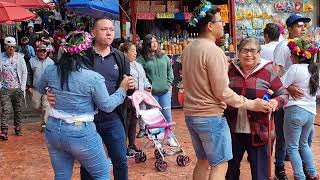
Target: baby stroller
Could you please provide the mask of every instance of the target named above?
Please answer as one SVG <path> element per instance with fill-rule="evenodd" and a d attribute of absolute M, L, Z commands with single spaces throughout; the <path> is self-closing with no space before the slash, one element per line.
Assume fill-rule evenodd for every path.
<path fill-rule="evenodd" d="M 142 119 L 146 125 L 146 130 L 148 135 L 149 143 L 151 142 L 155 148 L 154 155 L 156 159 L 155 166 L 156 169 L 161 172 L 166 171 L 168 165 L 165 160 L 165 156 L 169 156 L 178 155 L 176 161 L 179 166 L 187 166 L 190 161 L 190 157 L 186 156 L 184 151 L 181 147 L 177 139 L 170 128 L 175 127 L 175 123 L 168 123 L 164 117 L 161 112 L 161 107 L 159 104 L 149 92 L 145 91 L 135 91 L 131 97 L 133 105 L 136 110 L 137 117 Z M 178 146 L 176 147 L 172 147 L 166 146 L 163 142 L 169 138 L 173 138 Z M 140 109 L 140 103 L 145 103 L 148 108 L 145 110 Z M 135 159 L 139 161 L 140 159 L 139 154 Z"/>

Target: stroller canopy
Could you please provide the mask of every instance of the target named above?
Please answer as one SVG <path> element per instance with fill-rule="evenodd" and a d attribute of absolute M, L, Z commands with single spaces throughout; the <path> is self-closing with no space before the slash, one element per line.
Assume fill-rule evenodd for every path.
<path fill-rule="evenodd" d="M 147 104 L 148 105 L 153 106 L 151 107 L 161 109 L 161 107 L 154 97 L 148 92 L 146 91 L 135 91 L 132 95 L 131 97 L 134 108 L 135 107 L 137 115 L 139 115 L 140 108 L 140 104 L 143 102 Z"/>

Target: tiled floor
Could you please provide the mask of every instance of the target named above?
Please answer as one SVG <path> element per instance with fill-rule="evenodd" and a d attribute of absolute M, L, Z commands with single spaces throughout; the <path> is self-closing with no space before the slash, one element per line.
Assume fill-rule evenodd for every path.
<path fill-rule="evenodd" d="M 0 142 L 0 180 L 42 180 L 53 179 L 53 173 L 42 133 L 40 133 L 40 122 L 25 124 L 23 128 L 23 137 L 17 137 L 12 134 L 14 130 L 10 129 L 10 134 L 9 141 L 4 142 Z M 186 167 L 179 167 L 175 161 L 175 157 L 170 157 L 166 158 L 168 163 L 168 170 L 165 172 L 156 172 L 154 165 L 153 149 L 145 149 L 148 157 L 146 163 L 136 164 L 133 159 L 129 159 L 129 180 L 169 180 L 167 179 L 181 180 L 192 179 L 192 171 L 195 164 L 195 157 L 189 135 L 183 119 L 183 110 L 173 110 L 174 119 L 177 123 L 176 132 L 178 139 L 184 149 L 191 158 L 191 164 Z M 315 155 L 316 163 L 320 173 L 320 126 L 314 126 L 317 133 L 313 143 L 313 151 Z M 250 180 L 250 168 L 245 156 L 243 159 L 241 170 L 241 180 Z M 75 162 L 73 177 L 73 179 L 79 179 L 79 164 Z M 286 165 L 288 175 L 290 180 L 293 179 L 291 167 L 288 161 Z M 139 147 L 142 147 L 146 139 L 138 139 L 138 143 Z M 320 124 L 320 119 L 318 116 L 317 123 Z"/>

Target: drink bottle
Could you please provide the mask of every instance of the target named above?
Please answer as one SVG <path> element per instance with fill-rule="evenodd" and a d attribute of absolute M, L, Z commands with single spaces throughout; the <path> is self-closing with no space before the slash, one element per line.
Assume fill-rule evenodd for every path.
<path fill-rule="evenodd" d="M 266 93 L 264 94 L 262 99 L 268 101 L 269 101 L 274 93 L 271 89 L 268 89 Z"/>

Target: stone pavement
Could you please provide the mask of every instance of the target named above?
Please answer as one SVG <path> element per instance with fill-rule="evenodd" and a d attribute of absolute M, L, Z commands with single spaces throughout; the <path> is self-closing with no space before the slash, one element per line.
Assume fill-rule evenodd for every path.
<path fill-rule="evenodd" d="M 23 126 L 23 136 L 19 137 L 13 136 L 13 128 L 10 129 L 9 141 L 4 142 L 0 142 L 0 180 L 48 180 L 53 179 L 53 172 L 48 155 L 43 135 L 40 131 L 40 122 L 31 122 L 33 123 L 28 123 Z M 129 159 L 129 179 L 132 180 L 183 180 L 192 180 L 192 171 L 196 161 L 195 155 L 192 147 L 191 140 L 184 122 L 182 110 L 178 109 L 179 110 L 173 110 L 173 118 L 177 125 L 175 132 L 179 141 L 184 149 L 191 159 L 191 163 L 186 167 L 180 167 L 176 164 L 174 156 L 165 158 L 168 163 L 168 168 L 166 172 L 157 172 L 154 167 L 155 158 L 154 158 L 153 153 L 154 149 L 143 149 L 146 151 L 148 158 L 146 163 L 136 164 L 133 159 Z M 316 135 L 313 142 L 313 151 L 315 155 L 316 163 L 320 173 L 320 127 L 315 125 Z M 251 180 L 249 164 L 244 156 L 241 168 L 241 180 Z M 74 180 L 80 179 L 79 176 L 79 164 L 75 163 L 73 175 Z M 288 161 L 286 164 L 287 173 L 290 180 L 293 180 L 291 165 Z M 138 139 L 137 142 L 139 147 L 143 147 L 147 139 Z M 320 117 L 317 118 L 317 123 L 320 124 Z"/>

